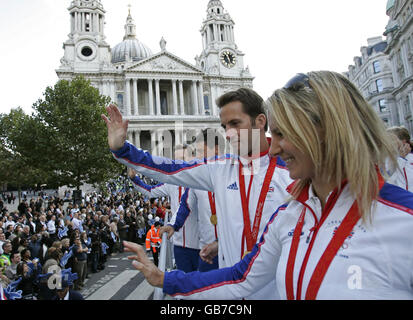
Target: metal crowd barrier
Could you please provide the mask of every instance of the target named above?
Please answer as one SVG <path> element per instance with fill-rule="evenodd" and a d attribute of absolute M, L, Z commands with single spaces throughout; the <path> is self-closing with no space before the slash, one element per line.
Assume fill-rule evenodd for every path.
<path fill-rule="evenodd" d="M 163 272 L 170 270 L 173 268 L 173 254 L 172 245 L 173 247 L 172 240 L 167 240 L 167 233 L 164 233 L 162 237 L 162 242 L 160 252 L 159 263 L 158 268 Z M 165 298 L 165 294 L 164 294 L 162 289 L 160 288 L 155 288 L 153 300 L 164 300 Z M 172 214 L 170 213 L 166 214 L 165 213 L 165 217 L 164 226 L 166 226 L 169 222 L 170 218 L 169 214 Z"/>

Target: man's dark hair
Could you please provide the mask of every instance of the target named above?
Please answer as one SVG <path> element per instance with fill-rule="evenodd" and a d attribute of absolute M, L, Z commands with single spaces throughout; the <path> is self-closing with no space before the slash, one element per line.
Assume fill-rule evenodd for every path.
<path fill-rule="evenodd" d="M 14 259 L 16 255 L 20 254 L 19 255 L 21 254 L 18 252 L 12 252 L 10 255 L 10 260 Z"/>
<path fill-rule="evenodd" d="M 267 116 L 265 109 L 264 101 L 260 95 L 253 90 L 248 88 L 240 88 L 240 89 L 233 91 L 228 92 L 223 95 L 217 99 L 216 104 L 220 109 L 229 103 L 238 101 L 242 103 L 243 111 L 251 117 L 253 125 L 256 117 L 260 114 L 263 114 Z M 269 130 L 268 129 L 268 117 L 265 127 L 265 131 Z"/>

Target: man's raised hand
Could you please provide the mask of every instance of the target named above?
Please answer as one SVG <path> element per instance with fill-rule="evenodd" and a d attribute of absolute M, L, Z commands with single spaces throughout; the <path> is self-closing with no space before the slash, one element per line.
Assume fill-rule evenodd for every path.
<path fill-rule="evenodd" d="M 108 140 L 109 146 L 111 150 L 116 151 L 122 148 L 125 142 L 127 134 L 128 125 L 129 121 L 127 120 L 123 120 L 122 116 L 118 108 L 114 105 L 109 105 L 106 109 L 109 117 L 103 114 L 101 116 L 105 122 L 107 126 L 108 132 Z"/>

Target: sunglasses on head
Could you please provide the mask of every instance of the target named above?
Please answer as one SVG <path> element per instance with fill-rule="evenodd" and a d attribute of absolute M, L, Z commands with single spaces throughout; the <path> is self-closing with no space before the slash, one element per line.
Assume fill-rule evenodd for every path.
<path fill-rule="evenodd" d="M 283 88 L 287 90 L 292 90 L 297 91 L 302 88 L 305 87 L 312 89 L 311 88 L 309 82 L 309 78 L 306 74 L 300 73 L 297 74 L 297 75 L 290 79 L 287 83 Z"/>

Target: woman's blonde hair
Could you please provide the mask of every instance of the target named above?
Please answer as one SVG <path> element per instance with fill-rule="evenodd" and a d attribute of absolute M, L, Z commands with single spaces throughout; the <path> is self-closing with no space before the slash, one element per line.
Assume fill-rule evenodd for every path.
<path fill-rule="evenodd" d="M 361 215 L 364 221 L 371 217 L 371 205 L 379 193 L 378 170 L 384 172 L 386 160 L 390 162 L 392 166 L 397 167 L 396 153 L 383 123 L 360 93 L 350 81 L 338 73 L 326 71 L 309 72 L 302 82 L 290 87 L 277 90 L 268 100 L 277 128 L 298 148 L 304 152 L 309 154 L 315 166 L 315 175 L 333 183 L 339 188 L 344 180 L 347 179 L 351 193 L 356 197 Z M 297 181 L 292 196 L 297 197 L 301 191 L 310 181 Z"/>

